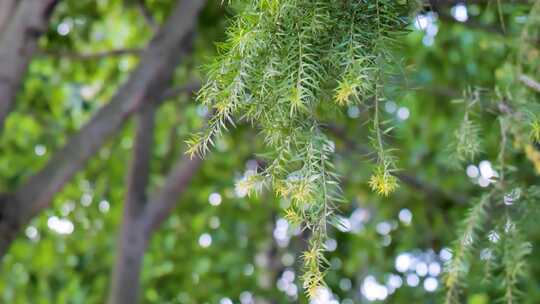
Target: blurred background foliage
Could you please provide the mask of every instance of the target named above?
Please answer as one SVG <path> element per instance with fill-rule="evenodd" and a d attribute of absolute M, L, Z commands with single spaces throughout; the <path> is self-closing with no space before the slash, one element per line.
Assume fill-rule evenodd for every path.
<path fill-rule="evenodd" d="M 364 303 L 374 301 L 393 303 L 438 303 L 443 289 L 441 275 L 460 222 L 472 199 L 493 186 L 478 181 L 483 166 L 495 171 L 499 142 L 498 123 L 494 114 L 487 112 L 479 114 L 483 152 L 474 162 L 457 165 L 449 159 L 454 133 L 463 118 L 464 106 L 450 101 L 461 98 L 465 90 L 485 92 L 488 100 L 496 89 L 504 92 L 512 82 L 522 31 L 532 5 L 526 1 L 473 1 L 442 6 L 437 14 L 427 9 L 416 12 L 411 20 L 410 32 L 401 38 L 396 54 L 404 63 L 389 84 L 384 116 L 393 127 L 390 146 L 395 147 L 402 180 L 399 190 L 387 198 L 378 197 L 370 191 L 367 182 L 373 166 L 368 140 L 367 111 L 361 106 L 352 106 L 341 113 L 332 113 L 327 124 L 338 151 L 336 162 L 347 202 L 340 206 L 340 212 L 349 225 L 342 231 L 331 229 L 328 244 L 330 267 L 327 279 L 333 303 Z M 283 202 L 267 192 L 255 198 L 248 198 L 234 187 L 236 181 L 257 164 L 257 154 L 265 150 L 256 131 L 248 125 L 241 125 L 220 139 L 177 208 L 151 241 L 144 260 L 141 301 L 145 303 L 306 303 L 299 281 L 299 255 L 305 247 L 305 234 L 291 229 L 282 217 Z M 152 36 L 155 27 L 144 18 L 137 0 L 65 0 L 58 5 L 47 33 L 40 41 L 40 54 L 32 61 L 15 109 L 6 122 L 6 130 L 0 140 L 0 192 L 10 190 L 43 165 L 50 155 L 102 105 L 108 100 L 138 62 L 138 52 Z M 133 126 L 128 123 L 55 198 L 54 206 L 35 218 L 19 237 L 1 263 L 0 303 L 104 303 L 107 292 L 123 204 L 125 173 L 133 141 Z M 204 123 L 205 110 L 188 96 L 180 96 L 166 102 L 159 110 L 151 178 L 151 188 L 162 185 L 164 175 L 174 158 L 185 150 L 184 139 Z M 204 78 L 199 69 L 215 51 L 214 42 L 223 40 L 225 28 L 233 12 L 217 0 L 208 2 L 200 18 L 193 54 L 177 69 L 174 82 L 178 85 Z M 540 303 L 538 246 L 539 230 L 533 226 L 525 232 L 533 247 L 526 278 L 521 284 L 525 303 Z M 466 299 L 471 304 L 493 303 L 501 294 L 496 287 L 480 283 L 484 275 L 482 262 L 478 262 L 469 272 Z M 515 172 L 530 184 L 539 183 L 538 174 L 523 151 L 511 155 Z M 145 0 L 144 4 L 155 22 L 162 22 L 175 2 L 167 0 Z M 522 66 L 537 76 L 540 57 L 533 47 Z M 126 51 L 113 56 L 90 56 L 113 49 Z M 523 98 L 538 98 L 538 93 L 526 92 Z"/>

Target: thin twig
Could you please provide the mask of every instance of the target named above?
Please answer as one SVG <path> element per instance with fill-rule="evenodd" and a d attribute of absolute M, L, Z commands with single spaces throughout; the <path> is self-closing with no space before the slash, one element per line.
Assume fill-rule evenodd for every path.
<path fill-rule="evenodd" d="M 540 82 L 537 81 L 531 77 L 523 74 L 522 73 L 519 77 L 519 80 L 524 84 L 531 89 L 535 90 L 536 92 L 540 93 Z"/>
<path fill-rule="evenodd" d="M 178 201 L 189 185 L 202 163 L 202 159 L 198 157 L 191 158 L 188 156 L 184 156 L 179 158 L 167 177 L 162 188 L 155 192 L 150 198 L 145 211 L 145 231 L 150 234 L 154 230 L 159 227 L 162 222 L 168 217 L 170 213 L 176 206 Z"/>
<path fill-rule="evenodd" d="M 391 172 L 396 177 L 403 183 L 413 189 L 421 191 L 428 196 L 442 198 L 458 204 L 463 204 L 467 202 L 466 198 L 458 194 L 451 194 L 433 185 L 427 183 L 419 179 L 415 176 L 401 171 Z M 347 137 L 345 130 L 336 126 L 329 125 L 326 129 L 335 136 L 344 141 L 344 142 L 348 148 L 353 149 L 363 155 L 369 155 L 373 153 L 371 149 L 356 142 Z"/>
<path fill-rule="evenodd" d="M 160 99 L 162 101 L 179 96 L 179 95 L 187 93 L 188 94 L 194 94 L 200 89 L 201 85 L 200 81 L 196 80 L 192 80 L 185 85 L 178 87 L 172 87 L 164 91 Z"/>
<path fill-rule="evenodd" d="M 117 49 L 101 51 L 96 52 L 92 53 L 82 53 L 66 51 L 41 50 L 38 55 L 42 56 L 58 58 L 62 59 L 63 58 L 73 60 L 95 60 L 109 57 L 130 56 L 138 56 L 142 53 L 142 49 L 136 48 L 126 48 L 124 49 Z"/>
<path fill-rule="evenodd" d="M 488 33 L 500 35 L 505 36 L 506 34 L 503 29 L 497 26 L 492 26 L 483 24 L 478 21 L 473 19 L 469 19 L 463 22 L 458 21 L 452 16 L 448 14 L 441 11 L 437 11 L 440 19 L 447 22 L 456 24 L 460 24 L 466 27 L 477 30 L 483 31 Z"/>
<path fill-rule="evenodd" d="M 137 6 L 139 11 L 144 18 L 147 24 L 151 27 L 154 32 L 158 30 L 159 26 L 158 24 L 152 15 L 151 11 L 148 8 L 144 0 L 140 0 L 137 2 Z"/>

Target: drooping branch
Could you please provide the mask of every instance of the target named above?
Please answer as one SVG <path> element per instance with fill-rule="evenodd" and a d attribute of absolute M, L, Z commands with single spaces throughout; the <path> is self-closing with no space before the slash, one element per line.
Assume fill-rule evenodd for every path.
<path fill-rule="evenodd" d="M 64 185 L 106 141 L 111 136 L 122 126 L 131 113 L 140 108 L 149 97 L 155 95 L 159 96 L 165 89 L 170 82 L 175 68 L 182 57 L 183 49 L 186 43 L 191 41 L 190 36 L 194 28 L 198 14 L 205 2 L 194 0 L 181 0 L 168 19 L 143 53 L 140 64 L 127 81 L 117 92 L 108 104 L 101 108 L 85 126 L 68 140 L 64 147 L 59 150 L 53 155 L 44 168 L 31 177 L 15 191 L 13 201 L 6 203 L 12 206 L 16 204 L 17 213 L 10 219 L 10 223 L 5 222 L 6 219 L 0 219 L 0 238 L 12 240 L 15 234 L 3 235 L 2 225 L 14 225 L 9 231 L 16 231 L 30 219 L 49 205 L 53 197 Z M 5 252 L 5 248 L 0 248 L 0 253 Z M 1 209 L 7 206 L 0 206 Z"/>
<path fill-rule="evenodd" d="M 46 31 L 49 18 L 53 9 L 59 1 L 57 0 L 22 0 L 17 3 L 11 18 L 4 16 L 5 19 L 0 21 L 6 23 L 2 25 L 0 35 L 0 134 L 2 131 L 5 120 L 12 108 L 16 95 L 24 76 L 30 61 L 37 48 L 37 39 Z M 9 6 L 9 0 L 5 4 L 3 0 L 0 9 L 10 10 L 6 13 L 10 13 L 13 6 Z"/>

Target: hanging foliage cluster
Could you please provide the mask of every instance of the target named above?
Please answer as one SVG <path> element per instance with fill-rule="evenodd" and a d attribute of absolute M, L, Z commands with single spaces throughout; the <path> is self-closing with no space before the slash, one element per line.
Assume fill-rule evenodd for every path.
<path fill-rule="evenodd" d="M 218 55 L 207 70 L 208 80 L 199 93 L 198 100 L 212 112 L 206 131 L 196 135 L 188 141 L 189 153 L 204 155 L 220 135 L 237 121 L 247 121 L 258 127 L 261 137 L 268 148 L 265 154 L 268 166 L 244 178 L 236 185 L 244 191 L 257 192 L 266 186 L 270 187 L 281 197 L 289 201 L 291 206 L 284 213 L 291 223 L 311 231 L 310 247 L 303 255 L 305 270 L 303 277 L 304 286 L 309 296 L 313 296 L 324 283 L 324 270 L 326 266 L 324 255 L 327 223 L 339 223 L 334 214 L 334 203 L 341 201 L 337 175 L 332 164 L 334 145 L 325 134 L 322 118 L 328 109 L 363 103 L 372 109 L 373 145 L 377 152 L 377 167 L 369 183 L 376 192 L 386 196 L 397 188 L 396 178 L 391 174 L 395 167 L 394 161 L 384 147 L 379 112 L 379 103 L 383 98 L 382 82 L 386 75 L 385 67 L 391 58 L 390 50 L 396 36 L 404 32 L 410 4 L 405 1 L 385 0 L 372 1 L 292 0 L 256 0 L 237 3 L 242 8 L 229 27 L 226 41 L 218 45 Z"/>

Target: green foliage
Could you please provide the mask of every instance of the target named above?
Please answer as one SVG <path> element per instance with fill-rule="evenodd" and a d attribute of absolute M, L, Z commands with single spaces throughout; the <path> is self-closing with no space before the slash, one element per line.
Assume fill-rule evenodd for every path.
<path fill-rule="evenodd" d="M 262 0 L 248 2 L 229 28 L 227 41 L 219 45 L 219 56 L 208 68 L 208 80 L 197 98 L 213 112 L 206 131 L 190 140 L 190 153 L 205 154 L 209 147 L 228 125 L 234 125 L 235 117 L 256 124 L 270 152 L 265 155 L 269 164 L 255 179 L 266 181 L 280 196 L 292 201 L 286 217 L 312 231 L 310 248 L 304 255 L 305 265 L 304 286 L 311 298 L 323 284 L 323 243 L 326 237 L 327 219 L 333 215 L 334 203 L 340 200 L 340 192 L 335 171 L 331 162 L 335 146 L 323 132 L 320 120 L 325 116 L 320 110 L 332 102 L 337 107 L 366 101 L 370 97 L 374 98 L 374 125 L 380 164 L 370 183 L 377 192 L 386 195 L 396 189 L 396 179 L 390 174 L 393 164 L 384 152 L 378 115 L 381 83 L 384 63 L 388 60 L 387 51 L 393 40 L 404 29 L 407 6 L 394 1 L 377 1 L 373 3 L 358 1 L 287 1 Z"/>
<path fill-rule="evenodd" d="M 515 50 L 517 61 L 512 73 L 517 76 L 507 82 L 502 82 L 495 89 L 495 94 L 485 94 L 487 99 L 493 99 L 488 105 L 481 103 L 481 92 L 477 91 L 472 92 L 468 91 L 465 95 L 465 110 L 464 119 L 456 133 L 455 153 L 461 162 L 473 159 L 482 151 L 481 129 L 470 117 L 474 105 L 475 115 L 484 116 L 480 111 L 490 111 L 489 107 L 495 105 L 500 129 L 499 144 L 497 148 L 500 173 L 494 189 L 487 194 L 472 208 L 464 222 L 464 228 L 457 240 L 453 257 L 446 269 L 446 303 L 461 303 L 460 290 L 467 286 L 464 279 L 469 273 L 474 259 L 472 255 L 474 244 L 481 244 L 477 232 L 488 230 L 487 224 L 495 228 L 488 233 L 488 247 L 480 250 L 480 257 L 485 263 L 485 283 L 496 284 L 498 289 L 502 290 L 501 303 L 519 303 L 521 293 L 519 289 L 521 280 L 526 276 L 529 267 L 526 259 L 532 250 L 532 246 L 523 232 L 522 228 L 538 207 L 516 207 L 515 204 L 525 205 L 524 200 L 535 200 L 536 190 L 532 187 L 523 193 L 516 180 L 508 180 L 508 173 L 514 177 L 517 173 L 514 167 L 508 163 L 509 154 L 523 151 L 538 170 L 538 161 L 534 147 L 537 142 L 537 115 L 538 111 L 537 98 L 524 86 L 519 83 L 523 78 L 523 70 L 530 70 L 521 64 L 526 51 L 529 57 L 537 51 L 531 49 L 528 41 L 533 37 L 537 37 L 539 2 L 537 1 L 530 14 L 521 36 L 521 43 Z M 533 63 L 533 72 L 537 65 Z M 510 147 L 509 141 L 514 142 Z"/>
<path fill-rule="evenodd" d="M 226 41 L 218 47 L 217 63 L 210 63 L 210 72 L 222 64 L 226 68 L 222 76 L 217 71 L 209 80 L 220 78 L 214 103 L 206 105 L 215 113 L 234 99 L 236 104 L 229 115 L 236 129 L 211 138 L 217 148 L 209 156 L 176 210 L 153 237 L 144 258 L 141 301 L 144 303 L 219 303 L 225 296 L 238 304 L 240 296 L 248 292 L 258 301 L 308 303 L 300 292 L 297 299 L 288 295 L 276 284 L 283 273 L 295 273 L 292 286 L 317 286 L 324 274 L 324 283 L 341 303 L 366 303 L 362 288 L 367 276 L 385 285 L 392 275 L 404 283 L 384 300 L 390 303 L 440 303 L 439 294 L 447 291 L 443 284 L 454 270 L 459 278 L 453 294 L 459 303 L 489 304 L 501 300 L 507 303 L 539 303 L 538 187 L 530 187 L 540 182 L 532 167 L 540 152 L 536 147 L 540 112 L 537 93 L 518 80 L 520 72 L 538 81 L 540 56 L 537 50 L 539 13 L 532 14 L 530 5 L 522 1 L 501 1 L 500 9 L 492 0 L 467 2 L 469 22 L 460 23 L 450 16 L 451 7 L 442 7 L 448 18 L 435 19 L 438 31 L 431 46 L 423 41 L 429 34 L 411 25 L 408 35 L 393 36 L 402 29 L 390 29 L 382 41 L 374 38 L 374 1 L 328 1 L 327 11 L 316 10 L 315 1 L 257 1 L 268 6 L 254 7 L 252 2 L 233 3 L 235 11 L 218 1 L 210 1 L 199 25 L 194 53 L 178 69 L 173 85 L 183 85 L 188 79 L 207 76 L 193 69 L 215 55 L 213 41 Z M 102 149 L 55 199 L 54 206 L 26 226 L 2 262 L 0 303 L 104 303 L 114 260 L 116 237 L 123 206 L 125 173 L 134 136 L 131 124 Z M 10 191 L 40 168 L 68 136 L 78 130 L 126 79 L 137 60 L 136 55 L 81 61 L 56 55 L 39 55 L 32 62 L 15 108 L 0 139 L 0 192 Z M 90 52 L 144 46 L 152 31 L 140 16 L 136 0 L 61 1 L 46 36 L 39 43 L 48 53 Z M 205 108 L 184 96 L 164 103 L 158 114 L 150 188 L 162 186 L 165 172 L 184 149 L 181 141 L 203 125 Z M 463 161 L 450 160 L 445 152 L 450 145 L 455 152 L 457 131 L 464 120 L 467 103 L 479 92 L 480 101 L 470 108 L 469 119 L 477 130 L 477 142 L 468 139 L 469 144 L 481 143 L 474 161 L 491 160 L 504 181 L 495 178 L 486 190 L 466 176 L 463 167 L 474 164 L 466 152 Z M 423 288 L 427 277 L 421 277 L 417 287 L 406 285 L 408 274 L 415 275 L 415 269 L 402 273 L 395 269 L 396 257 L 405 253 L 416 258 L 435 255 L 433 262 L 442 262 L 438 255 L 453 243 L 453 257 L 445 270 L 445 277 L 433 276 L 439 283 L 435 293 Z M 325 237 L 317 240 L 308 228 L 281 248 L 271 234 L 283 216 L 297 227 L 321 228 L 322 177 L 336 198 L 329 206 L 334 216 L 327 219 L 343 230 L 326 227 Z M 333 5 L 360 5 L 367 12 L 353 38 L 343 34 L 351 30 L 352 10 L 334 11 Z M 174 1 L 143 0 L 159 23 L 168 13 Z M 74 229 L 71 234 L 58 234 L 47 225 L 52 216 L 72 221 Z M 299 74 L 299 40 L 303 42 L 302 91 L 294 91 Z M 242 62 L 245 68 L 238 96 L 232 96 L 233 83 Z M 400 180 L 395 196 L 375 195 L 380 185 L 395 185 Z M 464 254 L 457 255 L 467 227 L 473 227 L 474 241 L 463 245 Z M 521 198 L 508 207 L 503 196 L 521 188 Z M 276 15 L 262 13 L 286 11 L 290 22 L 271 22 Z M 65 20 L 73 26 L 67 36 L 58 35 L 57 27 Z M 308 18 L 330 22 L 314 33 Z M 387 62 L 398 57 L 403 67 L 398 76 Z M 305 6 L 305 16 L 291 7 L 281 9 L 279 2 Z M 203 233 L 213 239 L 208 248 L 197 243 Z M 209 205 L 209 195 L 220 193 L 220 206 Z M 263 189 L 272 187 L 288 198 L 277 198 Z M 406 107 L 411 113 L 404 121 L 395 112 Z M 321 50 L 329 42 L 318 38 L 335 37 L 335 45 Z M 325 126 L 337 126 L 343 129 L 342 137 Z M 303 262 L 311 269 L 300 282 Z M 403 211 L 410 211 L 410 222 L 400 221 Z M 506 34 L 500 35 L 500 12 L 504 20 Z M 379 1 L 386 11 L 396 1 Z M 98 208 L 103 200 L 110 203 L 110 211 Z M 309 194 L 315 201 L 307 206 L 301 202 Z M 244 122 L 255 124 L 260 133 L 256 135 Z M 258 30 L 270 26 L 281 36 Z M 336 241 L 336 251 L 330 251 L 326 241 Z M 461 105 L 449 102 L 465 93 Z M 503 146 L 506 151 L 501 162 L 495 163 Z M 361 218 L 354 228 L 346 221 Z M 253 171 L 252 163 L 256 158 L 260 171 Z M 227 117 L 222 120 L 226 127 L 233 126 Z M 289 137 L 291 147 L 280 146 Z M 240 15 L 227 22 L 225 15 Z M 386 235 L 378 227 L 391 227 Z M 390 47 L 395 43 L 402 45 L 398 51 Z M 223 33 L 226 23 L 232 36 Z M 251 192 L 250 199 L 237 194 Z M 230 42 L 227 37 L 245 37 Z M 386 150 L 386 144 L 400 149 Z M 256 31 L 241 31 L 254 26 Z M 392 92 L 406 92 L 392 97 Z"/>
<path fill-rule="evenodd" d="M 519 303 L 518 298 L 521 294 L 518 286 L 527 273 L 527 257 L 532 251 L 531 243 L 527 241 L 521 227 L 528 220 L 536 217 L 536 213 L 531 214 L 529 207 L 525 207 L 527 201 L 534 201 L 538 199 L 537 187 L 532 187 L 523 194 L 521 188 L 515 188 L 506 193 L 495 189 L 485 195 L 472 207 L 463 223 L 463 227 L 455 244 L 452 259 L 447 262 L 445 277 L 446 292 L 445 303 L 462 303 L 461 291 L 467 287 L 466 279 L 472 270 L 472 265 L 477 259 L 476 254 L 485 265 L 484 284 L 496 285 L 497 289 L 502 290 L 501 300 L 505 303 Z M 481 238 L 482 233 L 486 235 L 485 239 Z M 479 245 L 488 244 L 483 248 Z M 493 213 L 502 210 L 502 212 Z"/>
<path fill-rule="evenodd" d="M 482 197 L 469 211 L 466 218 L 463 223 L 463 227 L 459 237 L 454 246 L 455 248 L 452 252 L 452 259 L 447 262 L 446 271 L 445 283 L 447 290 L 445 301 L 446 304 L 460 303 L 459 292 L 460 284 L 464 284 L 463 279 L 469 271 L 471 255 L 474 243 L 478 240 L 479 234 L 482 230 L 483 223 L 487 220 L 486 208 L 488 207 L 491 200 L 491 195 L 489 194 Z"/>
<path fill-rule="evenodd" d="M 509 221 L 505 230 L 506 234 L 507 234 L 502 243 L 501 262 L 503 271 L 502 272 L 502 286 L 504 290 L 504 295 L 502 299 L 506 304 L 519 303 L 519 297 L 521 293 L 517 287 L 519 280 L 523 278 L 527 270 L 528 264 L 526 259 L 532 250 L 531 244 L 524 239 L 524 235 Z"/>
<path fill-rule="evenodd" d="M 465 95 L 464 99 L 456 101 L 464 104 L 465 109 L 463 119 L 459 127 L 454 133 L 455 139 L 454 147 L 455 157 L 459 162 L 464 162 L 470 160 L 474 160 L 482 151 L 482 143 L 480 135 L 481 131 L 479 126 L 473 121 L 474 111 L 475 106 L 478 107 L 479 99 L 479 92 L 469 90 Z"/>

